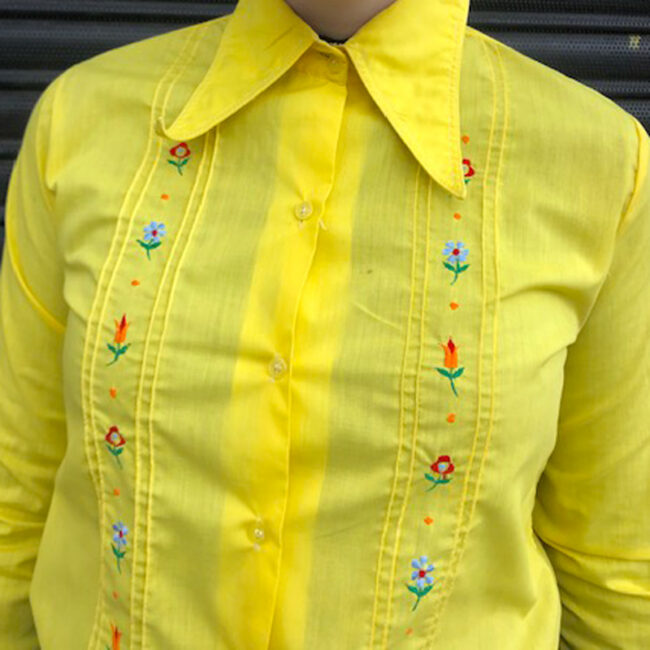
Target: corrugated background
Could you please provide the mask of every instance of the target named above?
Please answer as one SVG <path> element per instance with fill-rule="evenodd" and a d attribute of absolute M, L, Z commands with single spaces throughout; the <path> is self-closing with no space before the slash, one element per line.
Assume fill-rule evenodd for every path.
<path fill-rule="evenodd" d="M 60 72 L 75 63 L 114 47 L 231 12 L 237 2 L 144 0 L 0 0 L 0 246 L 4 235 L 4 205 L 8 179 L 31 108 L 47 83 Z M 596 89 L 639 118 L 650 132 L 650 0 L 472 0 L 468 21 L 471 26 L 544 63 Z"/>

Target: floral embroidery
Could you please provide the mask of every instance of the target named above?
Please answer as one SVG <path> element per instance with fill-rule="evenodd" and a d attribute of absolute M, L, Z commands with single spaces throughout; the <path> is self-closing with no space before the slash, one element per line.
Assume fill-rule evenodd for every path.
<path fill-rule="evenodd" d="M 451 387 L 455 395 L 458 396 L 457 392 L 454 385 L 454 379 L 458 378 L 464 371 L 464 367 L 458 368 L 458 370 L 453 371 L 458 365 L 458 349 L 450 337 L 447 344 L 440 344 L 444 350 L 445 354 L 444 364 L 445 368 L 436 367 L 439 373 L 450 379 Z"/>
<path fill-rule="evenodd" d="M 151 260 L 150 251 L 160 246 L 161 242 L 160 240 L 166 233 L 164 223 L 153 221 L 144 227 L 144 241 L 138 239 L 136 240 L 146 251 L 148 259 Z"/>
<path fill-rule="evenodd" d="M 119 467 L 123 468 L 119 457 L 123 451 L 126 441 L 122 435 L 121 435 L 117 426 L 114 425 L 110 427 L 108 432 L 105 437 L 106 445 L 110 453 L 115 457 Z"/>
<path fill-rule="evenodd" d="M 415 581 L 417 586 L 410 585 L 405 583 L 408 589 L 418 597 L 411 611 L 415 610 L 421 598 L 429 592 L 433 588 L 434 578 L 428 575 L 429 572 L 434 570 L 434 565 L 429 563 L 427 567 L 428 560 L 427 556 L 423 556 L 418 559 L 413 559 L 411 564 L 414 569 L 410 578 Z"/>
<path fill-rule="evenodd" d="M 120 650 L 120 641 L 123 633 L 119 630 L 120 629 L 111 622 L 111 646 L 106 645 L 106 650 Z"/>
<path fill-rule="evenodd" d="M 127 323 L 125 313 L 120 322 L 115 319 L 116 332 L 114 338 L 115 345 L 107 344 L 108 349 L 112 351 L 115 356 L 113 360 L 106 365 L 110 365 L 118 360 L 120 356 L 127 350 L 130 345 L 130 343 L 123 346 L 121 345 L 125 340 L 129 323 Z"/>
<path fill-rule="evenodd" d="M 179 174 L 182 174 L 182 168 L 186 165 L 190 158 L 191 152 L 186 142 L 181 142 L 169 150 L 171 155 L 177 160 L 168 159 L 169 163 L 177 167 Z"/>
<path fill-rule="evenodd" d="M 454 273 L 454 278 L 450 284 L 455 284 L 459 274 L 466 270 L 469 266 L 469 264 L 460 265 L 462 261 L 463 263 L 469 254 L 469 249 L 466 248 L 463 242 L 457 241 L 455 247 L 453 241 L 447 241 L 442 254 L 448 256 L 447 261 L 443 262 L 445 267 Z M 455 263 L 455 267 L 452 263 L 449 262 Z"/>
<path fill-rule="evenodd" d="M 424 475 L 426 479 L 433 482 L 433 485 L 425 491 L 429 491 L 435 488 L 439 484 L 445 484 L 451 482 L 451 477 L 447 477 L 454 472 L 455 467 L 448 455 L 441 455 L 435 462 L 430 465 L 430 468 L 436 476 L 426 473 Z"/>
<path fill-rule="evenodd" d="M 124 547 L 127 543 L 126 536 L 128 532 L 128 528 L 120 521 L 114 524 L 112 528 L 116 531 L 113 540 L 116 543 L 111 545 L 117 561 L 117 569 L 121 574 L 120 560 L 123 559 L 126 553 L 126 549 L 122 550 L 121 551 L 120 546 Z"/>
<path fill-rule="evenodd" d="M 463 166 L 467 168 L 464 174 L 464 179 L 465 183 L 469 182 L 471 177 L 474 176 L 475 172 L 474 168 L 472 167 L 470 159 L 465 158 L 462 160 Z"/>

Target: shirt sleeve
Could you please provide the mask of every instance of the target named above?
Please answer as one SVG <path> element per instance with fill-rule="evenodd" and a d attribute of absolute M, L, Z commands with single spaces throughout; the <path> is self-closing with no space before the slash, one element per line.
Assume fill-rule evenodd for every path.
<path fill-rule="evenodd" d="M 568 349 L 556 444 L 539 481 L 532 523 L 554 568 L 562 602 L 560 650 L 641 650 L 650 648 L 650 211 L 649 136 L 641 124 L 632 116 L 638 140 L 638 157 L 634 162 L 634 186 L 629 193 L 617 227 L 609 268 L 591 309 L 575 341 Z"/>
<path fill-rule="evenodd" d="M 57 243 L 57 231 L 54 206 L 56 195 L 54 178 L 57 163 L 52 146 L 53 136 L 52 127 L 56 89 L 60 81 L 60 75 L 41 93 L 29 117 L 18 154 L 11 171 L 6 199 L 5 230 L 0 270 L 0 649 L 29 650 L 39 647 L 29 600 L 29 589 L 44 525 L 50 504 L 55 476 L 65 450 L 65 423 L 62 389 L 61 357 L 66 310 L 62 292 L 63 269 Z"/>

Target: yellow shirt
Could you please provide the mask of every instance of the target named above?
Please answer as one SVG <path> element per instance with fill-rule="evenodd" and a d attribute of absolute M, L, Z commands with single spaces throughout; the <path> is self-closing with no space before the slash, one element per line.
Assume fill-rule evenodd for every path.
<path fill-rule="evenodd" d="M 327 43 L 282 0 L 241 0 L 233 13 L 107 51 L 67 69 L 45 89 L 31 115 L 9 186 L 0 292 L 0 647 L 15 650 L 173 650 L 467 650 L 645 650 L 650 640 L 650 141 L 641 123 L 607 97 L 467 26 L 468 0 L 396 0 L 340 45 Z"/>

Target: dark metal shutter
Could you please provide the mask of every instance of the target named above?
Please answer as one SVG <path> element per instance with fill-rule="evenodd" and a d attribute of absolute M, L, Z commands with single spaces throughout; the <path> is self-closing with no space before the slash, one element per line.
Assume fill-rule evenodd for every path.
<path fill-rule="evenodd" d="M 0 0 L 0 211 L 0 247 L 4 236 L 4 206 L 8 179 L 31 108 L 47 83 L 62 71 L 73 64 L 109 49 L 160 33 L 220 16 L 233 10 L 236 2 L 149 0 Z M 638 118 L 650 132 L 650 0 L 472 0 L 468 22 L 471 26 L 544 63 L 592 87 L 609 97 Z"/>

